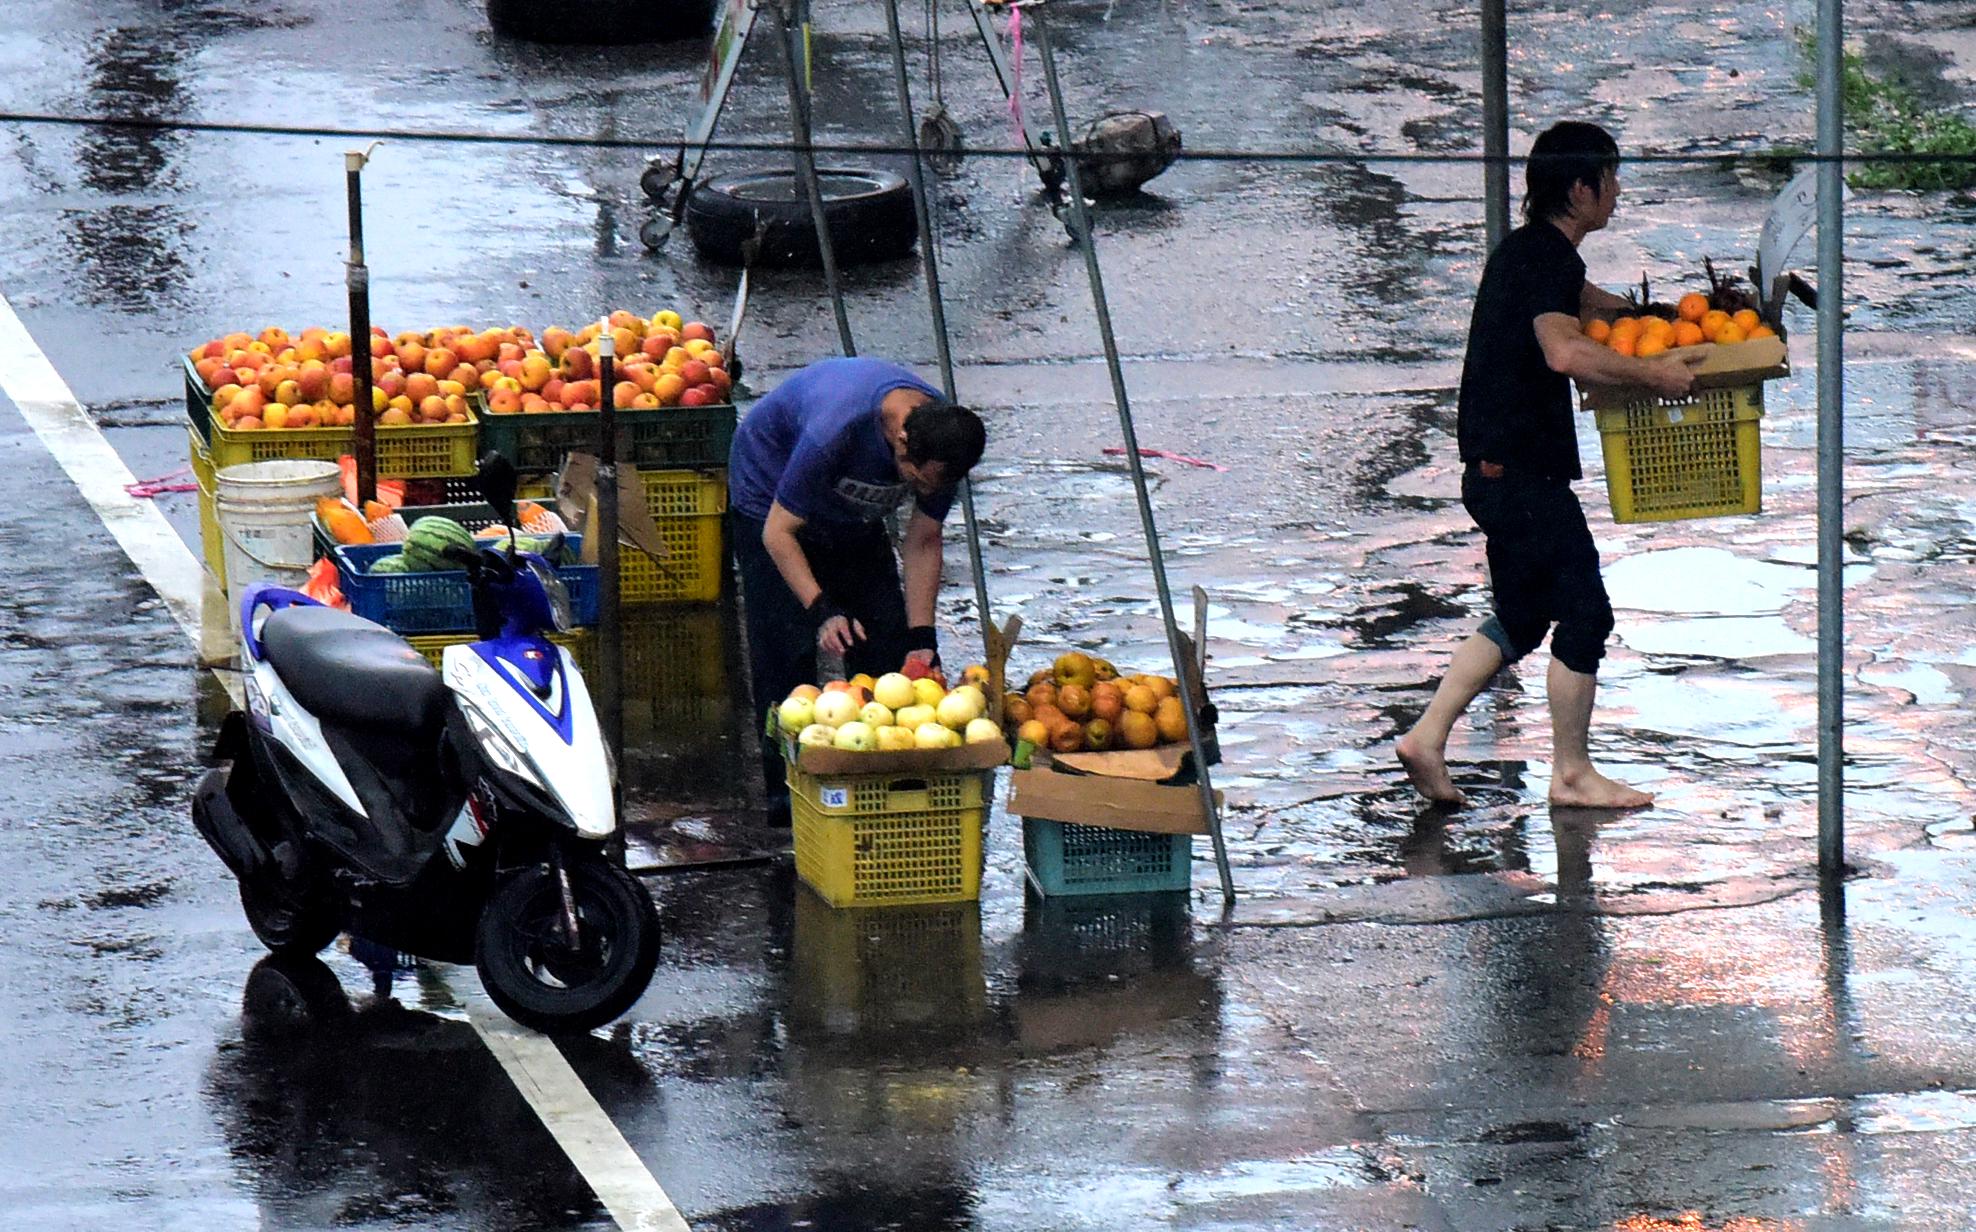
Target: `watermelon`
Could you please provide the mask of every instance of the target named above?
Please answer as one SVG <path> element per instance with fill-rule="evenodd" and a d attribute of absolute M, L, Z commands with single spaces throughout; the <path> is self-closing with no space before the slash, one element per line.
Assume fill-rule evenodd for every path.
<path fill-rule="evenodd" d="M 427 515 L 413 523 L 404 542 L 402 552 L 410 571 L 428 571 L 457 570 L 461 565 L 445 558 L 445 550 L 450 546 L 472 551 L 476 550 L 476 542 L 472 534 L 458 521 L 439 515 Z"/>
<path fill-rule="evenodd" d="M 368 574 L 403 574 L 411 571 L 402 552 L 383 556 L 372 563 L 368 570 Z"/>

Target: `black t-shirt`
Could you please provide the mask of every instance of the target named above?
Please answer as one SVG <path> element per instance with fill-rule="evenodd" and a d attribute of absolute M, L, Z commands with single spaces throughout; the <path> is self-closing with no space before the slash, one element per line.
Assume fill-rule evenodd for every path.
<path fill-rule="evenodd" d="M 1554 223 L 1543 221 L 1524 224 L 1507 235 L 1487 261 L 1474 305 L 1459 392 L 1458 439 L 1462 462 L 1492 461 L 1511 469 L 1568 481 L 1581 477 L 1569 379 L 1547 366 L 1533 324 L 1538 315 L 1555 312 L 1578 317 L 1586 268 L 1576 249 Z"/>

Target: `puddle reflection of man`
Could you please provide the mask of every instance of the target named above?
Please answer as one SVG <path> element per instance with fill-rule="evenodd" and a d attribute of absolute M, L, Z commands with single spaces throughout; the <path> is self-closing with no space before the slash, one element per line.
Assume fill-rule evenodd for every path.
<path fill-rule="evenodd" d="M 1526 169 L 1525 224 L 1504 238 L 1485 265 L 1472 316 L 1457 408 L 1463 504 L 1484 534 L 1495 613 L 1457 651 L 1420 720 L 1395 746 L 1415 789 L 1439 805 L 1465 803 L 1446 768 L 1445 749 L 1452 725 L 1500 668 L 1529 654 L 1550 634 L 1553 653 L 1546 685 L 1554 742 L 1551 802 L 1588 807 L 1638 807 L 1652 797 L 1605 777 L 1589 761 L 1588 732 L 1600 661 L 1614 622 L 1594 543 L 1571 482 L 1582 477 L 1572 413 L 1571 380 L 1649 387 L 1666 398 L 1688 394 L 1699 355 L 1642 359 L 1618 353 L 1583 336 L 1581 320 L 1627 309 L 1628 302 L 1588 283 L 1577 248 L 1586 235 L 1607 225 L 1619 197 L 1618 147 L 1611 135 L 1594 124 L 1564 121 L 1538 136 Z"/>
<path fill-rule="evenodd" d="M 821 360 L 793 374 L 754 405 L 736 433 L 730 453 L 730 495 L 745 610 L 754 713 L 759 719 L 799 684 L 816 683 L 818 650 L 843 656 L 847 672 L 877 674 L 899 670 L 910 656 L 938 665 L 934 618 L 942 567 L 942 526 L 959 483 L 981 458 L 986 432 L 975 412 L 948 402 L 930 385 L 903 367 L 875 358 Z M 763 771 L 771 821 L 788 824 L 788 800 L 778 751 L 764 750 Z M 909 494 L 916 502 L 896 558 L 884 520 Z"/>

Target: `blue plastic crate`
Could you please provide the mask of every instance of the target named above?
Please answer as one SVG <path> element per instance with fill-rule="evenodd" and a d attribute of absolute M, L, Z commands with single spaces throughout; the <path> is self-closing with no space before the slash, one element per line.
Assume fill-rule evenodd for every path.
<path fill-rule="evenodd" d="M 372 620 L 400 634 L 471 632 L 475 627 L 470 587 L 465 571 L 382 574 L 368 574 L 369 567 L 380 558 L 398 553 L 402 545 L 396 544 L 338 545 L 333 550 L 341 588 L 353 614 Z M 568 591 L 574 623 L 580 627 L 596 625 L 599 610 L 598 569 L 596 565 L 559 565 L 556 571 Z M 569 552 L 581 550 L 581 535 L 566 536 Z"/>
<path fill-rule="evenodd" d="M 1043 896 L 1059 896 L 1185 890 L 1191 887 L 1191 836 L 1111 829 L 1032 818 L 1023 818 L 1024 854 L 1032 882 Z"/>

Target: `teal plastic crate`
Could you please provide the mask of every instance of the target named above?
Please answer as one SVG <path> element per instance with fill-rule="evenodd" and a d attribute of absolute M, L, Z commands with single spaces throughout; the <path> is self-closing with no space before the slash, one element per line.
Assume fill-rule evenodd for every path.
<path fill-rule="evenodd" d="M 1045 897 L 1185 890 L 1191 886 L 1191 836 L 1111 829 L 1032 818 L 1023 818 L 1024 855 L 1032 885 Z"/>

